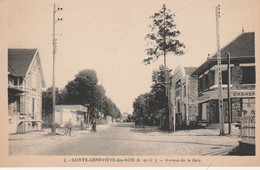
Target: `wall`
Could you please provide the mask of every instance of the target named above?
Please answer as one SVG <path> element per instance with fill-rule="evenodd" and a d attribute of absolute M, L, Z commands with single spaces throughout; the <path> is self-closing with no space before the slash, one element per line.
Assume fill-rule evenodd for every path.
<path fill-rule="evenodd" d="M 63 109 L 59 110 L 56 110 L 55 113 L 55 122 L 61 126 L 62 127 L 70 120 L 68 119 L 72 119 L 72 123 L 73 122 L 72 115 L 71 111 L 67 109 Z"/>
<path fill-rule="evenodd" d="M 9 116 L 8 117 L 8 122 L 9 120 L 8 125 L 8 134 L 14 133 L 18 132 L 17 131 L 18 117 L 16 113 L 15 115 Z"/>
<path fill-rule="evenodd" d="M 186 96 L 188 97 L 187 112 L 188 116 L 187 125 L 194 124 L 197 122 L 198 114 L 198 90 L 197 92 L 198 86 L 198 79 L 190 76 L 187 76 L 188 80 L 187 94 Z"/>
<path fill-rule="evenodd" d="M 39 64 L 37 58 L 34 58 L 25 79 L 25 82 L 22 84 L 25 84 L 27 88 L 27 92 L 24 92 L 23 96 L 21 96 L 21 113 L 29 116 L 28 119 L 32 119 L 31 118 L 38 121 L 42 120 L 42 84 L 40 71 Z M 33 99 L 35 100 L 34 111 L 32 109 L 32 103 Z M 33 81 L 33 78 L 31 78 L 35 76 L 35 81 Z M 32 117 L 34 112 L 34 117 Z"/>
<path fill-rule="evenodd" d="M 240 66 L 237 65 L 232 68 L 231 69 L 231 80 L 233 84 L 233 89 L 239 89 L 241 87 L 242 81 L 242 68 L 241 70 Z"/>
<path fill-rule="evenodd" d="M 106 119 L 107 123 L 110 124 L 112 123 L 112 116 L 108 115 L 107 114 Z"/>

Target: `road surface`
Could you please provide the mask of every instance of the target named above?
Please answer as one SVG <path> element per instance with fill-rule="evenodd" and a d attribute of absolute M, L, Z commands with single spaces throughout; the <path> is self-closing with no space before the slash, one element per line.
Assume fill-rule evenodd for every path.
<path fill-rule="evenodd" d="M 138 126 L 137 127 L 132 123 L 122 123 L 102 129 L 96 128 L 99 130 L 95 133 L 87 133 L 75 138 L 71 137 L 68 138 L 62 142 L 37 152 L 40 155 L 225 155 L 234 148 L 238 144 L 236 137 L 218 136 L 218 134 L 211 134 L 207 133 L 207 129 L 183 131 L 169 134 L 169 133 L 160 131 L 156 128 L 145 128 Z"/>
<path fill-rule="evenodd" d="M 10 143 L 10 147 L 9 150 L 10 154 L 19 155 L 95 155 L 111 155 L 109 156 L 124 155 L 132 156 L 139 155 L 217 155 L 225 155 L 235 147 L 238 145 L 238 136 L 218 136 L 218 130 L 207 129 L 187 130 L 179 131 L 172 133 L 163 132 L 154 127 L 148 127 L 144 128 L 140 126 L 136 126 L 132 123 L 121 123 L 110 126 L 108 125 L 104 128 L 97 127 L 97 133 L 89 133 L 89 132 L 78 135 L 76 137 L 62 136 L 54 136 L 50 137 L 47 135 L 35 138 L 35 140 L 27 140 L 20 138 L 21 145 L 18 148 L 19 140 L 9 139 Z M 28 145 L 28 142 L 35 142 L 34 144 Z M 23 141 L 24 147 L 21 146 Z M 41 143 L 40 147 L 36 146 Z"/>

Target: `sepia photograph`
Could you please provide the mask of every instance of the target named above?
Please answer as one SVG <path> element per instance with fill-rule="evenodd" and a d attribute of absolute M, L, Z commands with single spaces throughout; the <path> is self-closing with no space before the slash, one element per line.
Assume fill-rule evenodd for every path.
<path fill-rule="evenodd" d="M 1 147 L 0 167 L 35 166 L 123 166 L 127 167 L 140 166 L 259 166 L 259 162 L 256 137 L 257 127 L 256 110 L 259 110 L 257 102 L 257 70 L 258 34 L 260 26 L 260 3 L 256 0 L 245 1 L 223 0 L 210 1 L 172 0 L 144 1 L 130 0 L 77 0 L 73 1 L 51 0 L 44 1 L 38 0 L 2 0 L 1 4 L 3 11 L 0 18 L 0 24 L 3 29 L 0 34 L 3 39 L 1 43 L 1 110 L 2 114 L 1 127 L 1 141 L 5 141 Z"/>

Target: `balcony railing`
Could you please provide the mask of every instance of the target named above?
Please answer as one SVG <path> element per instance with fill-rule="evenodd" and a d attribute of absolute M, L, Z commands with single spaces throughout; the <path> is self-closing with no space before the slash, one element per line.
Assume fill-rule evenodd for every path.
<path fill-rule="evenodd" d="M 38 93 L 42 92 L 42 91 L 38 89 L 34 89 L 30 87 L 24 86 L 15 85 L 10 82 L 8 82 L 8 88 L 17 89 L 18 90 L 30 92 L 33 91 L 40 92 Z"/>

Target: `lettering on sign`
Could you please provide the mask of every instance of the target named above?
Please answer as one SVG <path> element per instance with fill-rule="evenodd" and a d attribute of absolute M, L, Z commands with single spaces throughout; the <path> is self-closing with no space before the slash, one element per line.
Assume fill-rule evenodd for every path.
<path fill-rule="evenodd" d="M 232 93 L 233 95 L 231 96 L 236 97 L 251 97 L 255 96 L 255 92 L 234 92 Z"/>

